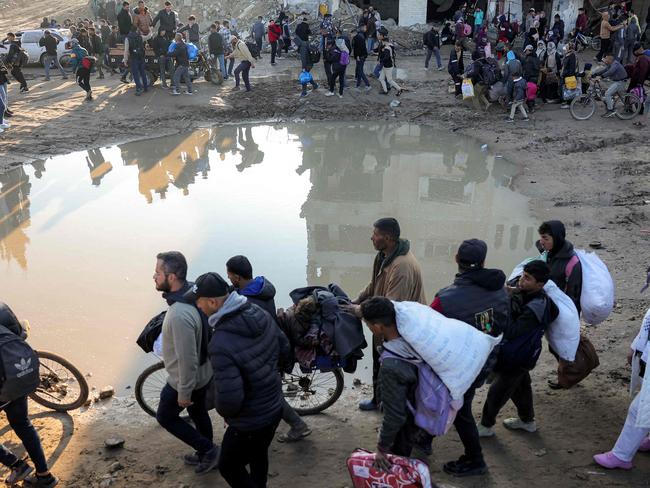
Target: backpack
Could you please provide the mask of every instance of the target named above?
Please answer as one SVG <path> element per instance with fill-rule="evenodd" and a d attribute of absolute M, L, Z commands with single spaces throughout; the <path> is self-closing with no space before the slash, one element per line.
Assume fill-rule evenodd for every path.
<path fill-rule="evenodd" d="M 542 351 L 542 338 L 545 332 L 545 327 L 538 327 L 528 332 L 509 341 L 504 341 L 501 345 L 499 350 L 497 366 L 500 370 L 507 371 L 515 370 L 517 368 L 523 368 L 532 370 L 536 364 Z"/>
<path fill-rule="evenodd" d="M 153 317 L 146 325 L 136 341 L 137 345 L 141 347 L 145 353 L 153 352 L 155 343 L 162 331 L 163 322 L 167 312 L 164 311 Z"/>
<path fill-rule="evenodd" d="M 250 41 L 248 41 L 245 43 L 254 59 L 258 59 L 260 54 L 256 44 Z"/>
<path fill-rule="evenodd" d="M 462 403 L 458 404 L 454 402 L 447 387 L 425 361 L 416 361 L 400 356 L 385 347 L 380 359 L 395 358 L 416 365 L 418 369 L 418 382 L 415 394 L 415 406 L 407 401 L 408 408 L 414 416 L 415 424 L 433 436 L 442 436 L 449 430 Z"/>
<path fill-rule="evenodd" d="M 345 66 L 349 65 L 350 61 L 350 56 L 348 51 L 341 51 L 339 63 L 343 66 Z"/>
<path fill-rule="evenodd" d="M 312 65 L 316 64 L 320 61 L 321 57 L 321 52 L 319 48 L 318 44 L 313 44 L 309 46 L 309 58 Z"/>
<path fill-rule="evenodd" d="M 497 75 L 497 71 L 501 72 L 495 68 L 495 66 L 488 62 L 481 63 L 480 73 L 481 81 L 483 85 L 490 86 L 494 85 L 500 79 Z"/>
<path fill-rule="evenodd" d="M 21 336 L 17 335 L 6 325 L 0 325 L 0 403 L 5 403 L 13 401 L 33 393 L 40 384 L 39 361 L 37 354 Z M 10 312 L 10 317 L 16 318 L 6 305 L 2 303 L 3 317 L 7 316 L 5 312 Z M 18 325 L 22 332 L 22 327 Z"/>
<path fill-rule="evenodd" d="M 90 70 L 94 66 L 96 62 L 96 58 L 93 56 L 85 56 L 81 61 L 81 67 Z"/>

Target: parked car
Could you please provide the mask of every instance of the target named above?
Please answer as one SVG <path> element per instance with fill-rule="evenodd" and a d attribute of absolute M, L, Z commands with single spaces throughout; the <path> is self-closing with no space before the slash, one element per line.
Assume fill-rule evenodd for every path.
<path fill-rule="evenodd" d="M 39 45 L 39 41 L 43 37 L 45 29 L 37 29 L 18 32 L 16 34 L 17 38 L 20 42 L 23 49 L 27 52 L 29 59 L 29 63 L 38 63 L 42 66 L 44 65 L 45 49 Z M 71 33 L 69 29 L 48 29 L 54 37 L 60 40 L 57 49 L 61 65 L 65 67 L 70 64 L 70 57 L 66 50 L 65 46 L 71 37 Z M 5 45 L 9 43 L 5 40 L 3 43 Z"/>

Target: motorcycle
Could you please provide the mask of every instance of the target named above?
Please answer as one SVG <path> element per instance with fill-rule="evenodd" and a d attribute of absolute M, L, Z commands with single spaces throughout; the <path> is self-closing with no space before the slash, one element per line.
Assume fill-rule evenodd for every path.
<path fill-rule="evenodd" d="M 191 79 L 194 80 L 202 77 L 207 81 L 220 86 L 223 82 L 223 75 L 216 59 L 212 59 L 207 53 L 200 51 L 197 57 L 191 60 L 190 59 L 189 74 Z"/>

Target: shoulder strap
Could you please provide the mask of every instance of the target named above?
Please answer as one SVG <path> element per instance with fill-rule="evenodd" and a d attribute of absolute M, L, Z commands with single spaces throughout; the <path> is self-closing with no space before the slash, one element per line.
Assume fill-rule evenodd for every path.
<path fill-rule="evenodd" d="M 568 283 L 570 277 L 575 267 L 579 262 L 579 259 L 577 255 L 573 255 L 567 264 L 565 268 L 565 275 L 566 283 Z"/>

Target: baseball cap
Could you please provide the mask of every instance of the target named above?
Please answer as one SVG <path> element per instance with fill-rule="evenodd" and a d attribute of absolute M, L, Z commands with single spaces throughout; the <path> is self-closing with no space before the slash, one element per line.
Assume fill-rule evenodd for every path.
<path fill-rule="evenodd" d="M 203 297 L 210 298 L 222 297 L 228 294 L 229 288 L 225 280 L 216 272 L 208 272 L 198 277 L 191 289 L 184 294 L 183 298 L 189 301 L 195 301 L 199 298 Z"/>
<path fill-rule="evenodd" d="M 484 241 L 477 239 L 470 239 L 462 242 L 457 253 L 459 262 L 474 268 L 480 267 L 485 261 L 487 254 L 487 245 Z"/>

